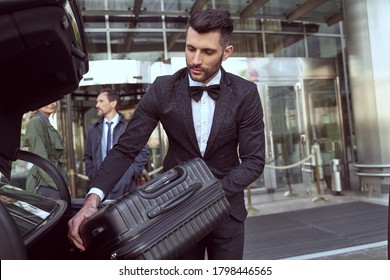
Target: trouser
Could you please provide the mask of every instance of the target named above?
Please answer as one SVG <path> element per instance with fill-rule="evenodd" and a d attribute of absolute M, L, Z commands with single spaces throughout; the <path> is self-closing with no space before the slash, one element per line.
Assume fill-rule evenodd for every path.
<path fill-rule="evenodd" d="M 243 258 L 245 231 L 245 223 L 237 220 L 230 216 L 227 219 L 202 240 L 193 247 L 178 258 L 180 260 L 201 260 L 206 258 L 210 260 L 242 260 Z"/>

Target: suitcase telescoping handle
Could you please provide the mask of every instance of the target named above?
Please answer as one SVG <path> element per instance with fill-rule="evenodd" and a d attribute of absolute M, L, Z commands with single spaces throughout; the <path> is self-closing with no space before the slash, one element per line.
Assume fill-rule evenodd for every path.
<path fill-rule="evenodd" d="M 184 191 L 175 197 L 175 198 L 160 205 L 155 206 L 152 210 L 148 212 L 148 216 L 149 218 L 153 218 L 159 215 L 160 214 L 170 210 L 174 208 L 182 203 L 191 197 L 195 192 L 201 188 L 202 188 L 202 183 L 200 182 L 195 182 L 195 183 L 191 185 Z"/>
<path fill-rule="evenodd" d="M 164 193 L 171 189 L 172 184 L 176 185 L 183 183 L 186 179 L 188 175 L 187 169 L 180 166 L 178 166 L 163 174 L 159 177 L 148 182 L 144 184 L 141 188 L 137 189 L 138 194 L 143 197 L 147 199 L 152 199 L 156 198 L 160 196 Z"/>

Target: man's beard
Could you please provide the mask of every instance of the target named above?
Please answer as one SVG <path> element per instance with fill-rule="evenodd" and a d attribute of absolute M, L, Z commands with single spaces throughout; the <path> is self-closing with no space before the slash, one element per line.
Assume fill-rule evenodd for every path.
<path fill-rule="evenodd" d="M 212 68 L 210 69 L 209 70 L 201 67 L 196 67 L 192 65 L 187 63 L 187 70 L 191 77 L 191 79 L 195 81 L 204 83 L 210 81 L 212 77 L 214 77 L 221 67 L 223 59 L 222 55 L 218 63 L 214 64 Z M 198 69 L 202 70 L 203 74 L 203 75 L 194 77 L 191 72 L 190 69 Z"/>

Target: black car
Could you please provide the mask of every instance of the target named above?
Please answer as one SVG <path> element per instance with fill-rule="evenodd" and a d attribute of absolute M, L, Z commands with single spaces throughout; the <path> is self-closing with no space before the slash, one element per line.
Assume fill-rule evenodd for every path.
<path fill-rule="evenodd" d="M 0 246 L 0 259 L 62 259 L 75 257 L 67 239 L 67 222 L 72 215 L 71 198 L 68 187 L 60 173 L 51 163 L 37 155 L 20 149 L 21 126 L 23 114 L 60 99 L 77 88 L 81 79 L 89 68 L 83 22 L 77 0 L 0 0 L 0 64 L 2 69 L 0 78 L 2 99 L 0 114 L 0 127 L 2 134 L 0 141 Z M 37 165 L 51 175 L 60 190 L 61 199 L 53 200 L 31 193 L 12 185 L 11 177 L 12 163 L 21 160 Z"/>

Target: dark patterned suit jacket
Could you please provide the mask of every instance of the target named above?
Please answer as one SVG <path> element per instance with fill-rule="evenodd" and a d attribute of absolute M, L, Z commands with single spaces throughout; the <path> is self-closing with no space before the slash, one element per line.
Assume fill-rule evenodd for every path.
<path fill-rule="evenodd" d="M 263 113 L 257 86 L 253 83 L 235 75 L 228 73 L 222 69 L 221 88 L 221 95 L 216 104 L 213 122 L 205 153 L 203 158 L 199 150 L 194 129 L 192 114 L 191 101 L 188 92 L 189 83 L 187 69 L 183 68 L 172 75 L 158 77 L 142 98 L 125 131 L 104 161 L 96 177 L 91 183 L 91 187 L 97 187 L 107 194 L 119 179 L 137 155 L 147 142 L 152 132 L 160 121 L 168 137 L 169 147 L 163 164 L 165 171 L 185 161 L 198 157 L 204 160 L 212 172 L 220 181 L 231 205 L 231 215 L 241 221 L 245 220 L 247 214 L 244 199 L 244 189 L 251 183 L 261 176 L 264 166 L 264 157 L 265 147 Z"/>

